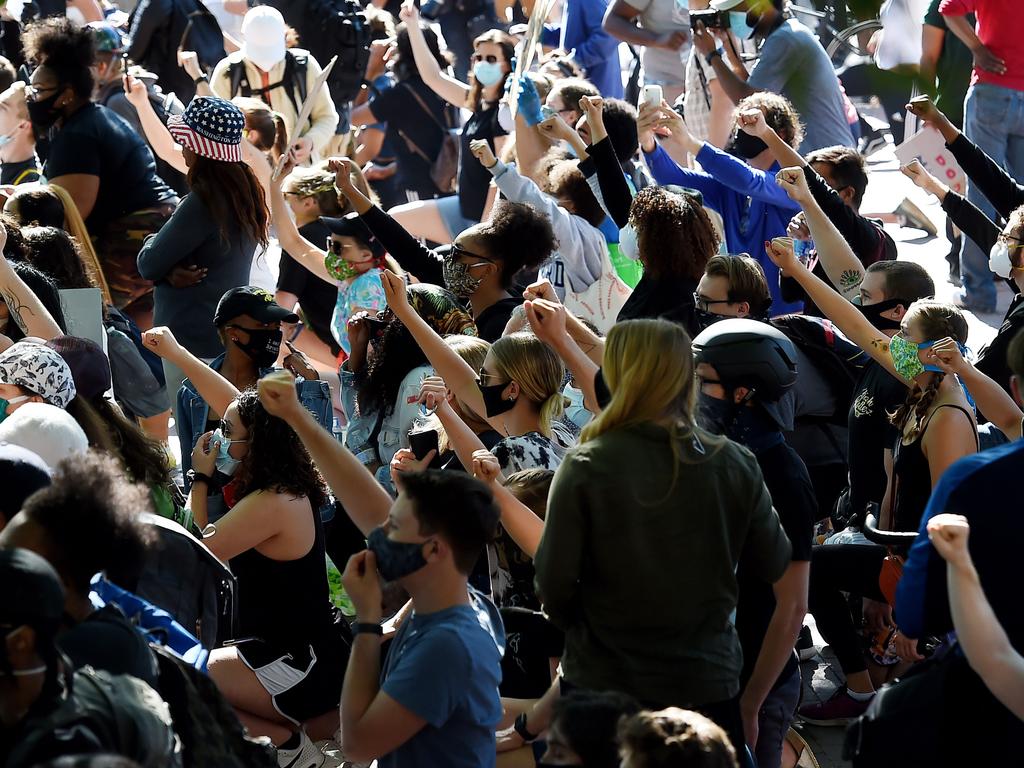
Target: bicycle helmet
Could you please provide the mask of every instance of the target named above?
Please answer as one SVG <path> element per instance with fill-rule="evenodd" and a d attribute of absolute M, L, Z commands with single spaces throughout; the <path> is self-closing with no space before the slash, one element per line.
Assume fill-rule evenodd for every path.
<path fill-rule="evenodd" d="M 742 386 L 752 390 L 754 398 L 764 404 L 777 402 L 797 381 L 797 353 L 794 343 L 781 332 L 769 324 L 749 319 L 730 318 L 715 323 L 701 332 L 692 343 L 695 364 L 705 363 L 714 367 L 723 386 L 730 391 Z"/>
<path fill-rule="evenodd" d="M 123 40 L 120 33 L 110 24 L 104 21 L 88 23 L 88 27 L 92 30 L 97 53 L 109 53 L 120 54 L 124 49 Z"/>

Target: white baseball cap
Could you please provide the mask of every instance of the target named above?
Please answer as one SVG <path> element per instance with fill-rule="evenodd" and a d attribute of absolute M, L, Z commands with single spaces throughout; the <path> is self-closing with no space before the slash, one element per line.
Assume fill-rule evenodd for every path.
<path fill-rule="evenodd" d="M 87 451 L 89 446 L 86 435 L 75 419 L 63 409 L 44 403 L 29 402 L 20 406 L 0 424 L 0 442 L 6 442 L 19 446 L 35 453 L 50 467 L 54 467 L 65 458 Z"/>
<path fill-rule="evenodd" d="M 726 11 L 732 10 L 743 2 L 743 0 L 711 0 L 710 5 L 713 10 Z"/>
<path fill-rule="evenodd" d="M 242 45 L 242 55 L 264 71 L 270 71 L 274 66 L 285 58 L 287 29 L 282 14 L 275 8 L 268 6 L 258 6 L 249 10 L 244 17 L 241 33 L 244 41 Z"/>

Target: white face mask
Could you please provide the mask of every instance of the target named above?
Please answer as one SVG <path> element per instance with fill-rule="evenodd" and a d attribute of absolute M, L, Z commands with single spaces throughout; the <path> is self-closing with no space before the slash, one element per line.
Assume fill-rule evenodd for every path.
<path fill-rule="evenodd" d="M 629 259 L 635 261 L 639 260 L 640 255 L 636 231 L 631 224 L 627 224 L 620 232 L 619 249 L 621 253 Z"/>
<path fill-rule="evenodd" d="M 993 246 L 990 251 L 989 258 L 989 269 L 998 276 L 1005 279 L 1011 278 L 1013 271 L 1021 269 L 1013 266 L 1010 256 L 1009 247 L 1006 242 L 999 240 Z"/>

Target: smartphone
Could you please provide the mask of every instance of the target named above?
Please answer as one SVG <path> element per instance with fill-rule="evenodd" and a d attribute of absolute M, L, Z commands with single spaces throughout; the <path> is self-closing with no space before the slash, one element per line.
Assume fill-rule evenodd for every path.
<path fill-rule="evenodd" d="M 429 453 L 432 450 L 439 452 L 439 439 L 438 432 L 432 429 L 415 432 L 411 431 L 408 436 L 409 440 L 410 448 L 418 460 L 423 460 Z"/>
<path fill-rule="evenodd" d="M 663 90 L 661 85 L 644 85 L 641 91 L 638 106 L 646 104 L 652 104 L 660 105 L 663 100 Z"/>

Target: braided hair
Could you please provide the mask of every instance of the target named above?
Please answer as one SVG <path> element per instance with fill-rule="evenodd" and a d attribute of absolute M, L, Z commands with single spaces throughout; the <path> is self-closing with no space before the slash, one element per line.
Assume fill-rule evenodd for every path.
<path fill-rule="evenodd" d="M 950 337 L 962 344 L 966 344 L 968 333 L 967 321 L 961 311 L 953 305 L 929 299 L 913 302 L 907 313 L 907 322 L 915 322 L 925 340 L 935 340 Z M 934 372 L 924 388 L 915 386 L 909 394 L 905 402 L 890 417 L 891 422 L 901 430 L 901 434 L 913 441 L 921 435 L 927 414 L 937 395 L 946 374 L 942 372 Z"/>

